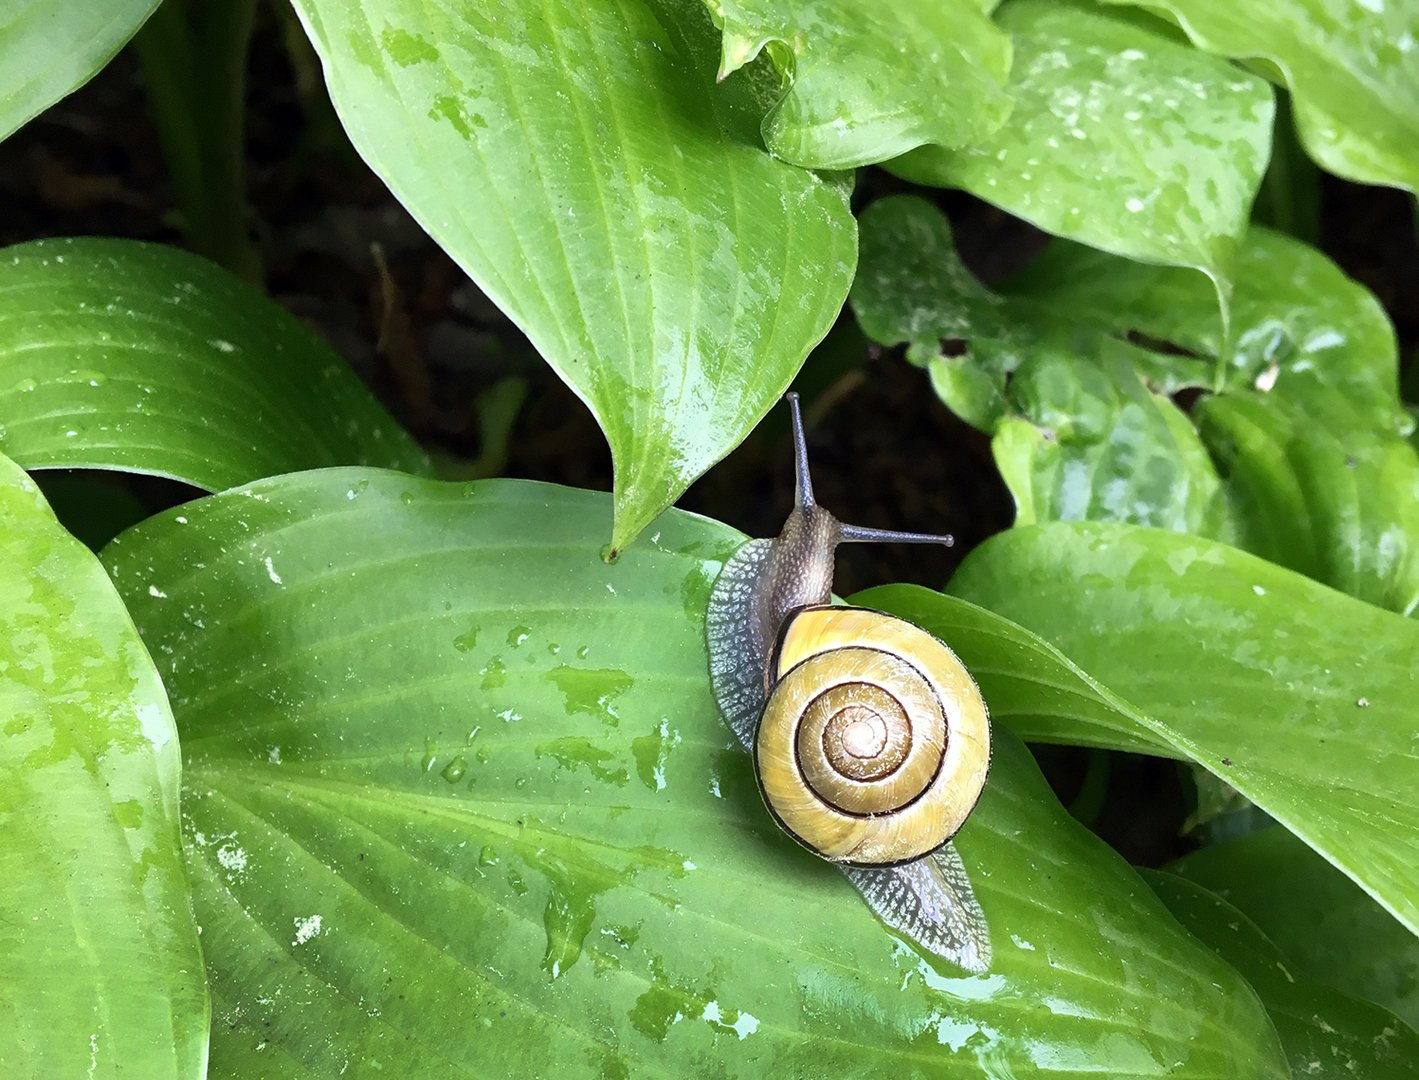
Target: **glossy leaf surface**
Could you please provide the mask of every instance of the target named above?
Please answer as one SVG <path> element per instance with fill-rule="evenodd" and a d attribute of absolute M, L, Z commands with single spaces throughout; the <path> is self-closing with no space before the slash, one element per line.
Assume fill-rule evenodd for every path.
<path fill-rule="evenodd" d="M 1014 52 L 1009 88 L 1015 106 L 1008 122 L 989 138 L 961 151 L 922 149 L 893 164 L 892 169 L 917 182 L 960 187 L 1052 233 L 1140 260 L 1197 268 L 1213 278 L 1224 301 L 1230 289 L 1234 256 L 1268 157 L 1274 106 L 1270 89 L 1262 79 L 1176 41 L 1158 24 L 1055 0 L 1013 0 L 996 13 L 997 22 L 1012 33 Z"/>
<path fill-rule="evenodd" d="M 706 0 L 723 30 L 721 77 L 739 69 L 766 48 L 783 72 L 787 91 L 763 122 L 764 143 L 776 156 L 803 166 L 842 169 L 883 161 L 921 145 L 961 146 L 985 139 L 1005 121 L 1012 104 L 1003 87 L 1011 60 L 1010 38 L 989 19 L 979 0 L 948 0 L 926 5 L 909 0 L 887 0 L 869 6 L 832 0 L 788 3 L 783 0 Z"/>
<path fill-rule="evenodd" d="M 991 609 L 1040 635 L 1125 701 L 1155 734 L 1250 798 L 1338 866 L 1411 928 L 1419 932 L 1419 760 L 1412 751 L 1419 626 L 1228 546 L 1157 530 L 1092 523 L 1057 523 L 1050 526 L 1008 530 L 974 551 L 951 582 L 951 593 Z"/>
<path fill-rule="evenodd" d="M 863 213 L 860 272 L 852 292 L 853 309 L 866 332 L 881 344 L 908 343 L 908 358 L 927 365 L 935 388 L 954 412 L 994 435 L 992 447 L 999 469 L 1016 502 L 1018 524 L 1081 519 L 1120 521 L 1225 536 L 1228 528 L 1217 472 L 1187 417 L 1166 397 L 1145 386 L 1135 370 L 1148 355 L 1092 325 L 989 291 L 959 262 L 946 216 L 916 196 L 878 200 Z M 959 342 L 959 355 L 943 355 L 942 340 Z"/>
<path fill-rule="evenodd" d="M 1148 7 L 1170 14 L 1199 47 L 1220 55 L 1251 61 L 1292 88 L 1298 136 L 1312 157 L 1327 170 L 1349 179 L 1419 190 L 1419 158 L 1413 149 L 1419 141 L 1419 9 L 1408 3 L 1378 0 L 1277 0 L 1245 6 L 1224 0 L 1149 0 Z M 1109 3 L 1130 3 L 1134 0 L 1104 0 Z"/>
<path fill-rule="evenodd" d="M 1238 977 L 1175 925 L 1131 870 L 1059 808 L 1023 748 L 1002 731 L 986 796 L 957 840 L 991 927 L 995 961 L 985 977 L 938 971 L 877 923 L 839 872 L 795 846 L 767 817 L 746 756 L 711 703 L 703 621 L 710 581 L 742 537 L 719 524 L 672 511 L 613 567 L 599 557 L 611 500 L 589 493 L 509 481 L 457 486 L 375 471 L 337 470 L 281 477 L 188 505 L 125 533 L 104 554 L 168 680 L 188 756 L 188 835 L 217 1008 L 212 1075 L 335 1073 L 353 1060 L 395 1075 L 684 1075 L 814 1075 L 979 1077 L 981 1070 L 1048 1075 L 1102 1070 L 1111 1076 L 1280 1077 L 1285 1072 L 1263 1011 Z"/>
<path fill-rule="evenodd" d="M 157 673 L 105 572 L 91 553 L 62 529 L 32 481 L 8 459 L 0 456 L 0 1074 L 10 1077 L 136 1076 L 196 1080 L 204 1075 L 208 1034 L 207 994 L 180 846 L 178 820 L 179 756 L 175 726 Z"/>
<path fill-rule="evenodd" d="M 27 468 L 70 467 L 116 469 L 165 476 L 208 490 L 219 490 L 269 475 L 322 465 L 370 463 L 426 471 L 428 460 L 334 351 L 268 298 L 207 261 L 172 248 L 120 240 L 44 240 L 0 251 L 0 449 Z"/>
<path fill-rule="evenodd" d="M 158 0 L 23 0 L 7 3 L 0 13 L 0 141 L 40 112 L 84 84 L 112 58 L 158 6 Z"/>
<path fill-rule="evenodd" d="M 555 0 L 533 7 L 511 0 L 435 7 L 410 0 L 297 0 L 296 7 L 322 58 L 333 99 L 357 148 L 426 229 L 526 333 L 543 357 L 592 409 L 610 444 L 615 471 L 614 549 L 621 549 L 696 478 L 740 441 L 778 398 L 841 308 L 854 268 L 855 234 L 844 177 L 824 177 L 771 158 L 763 149 L 758 126 L 778 91 L 765 60 L 716 86 L 720 38 L 699 0 L 613 0 L 592 4 Z"/>
<path fill-rule="evenodd" d="M 1222 393 L 1199 401 L 1193 414 L 1205 443 L 1227 477 L 1228 498 L 1238 542 L 1247 549 L 1370 602 L 1410 615 L 1419 609 L 1419 455 L 1406 437 L 1415 424 L 1399 401 L 1397 351 L 1393 329 L 1376 298 L 1318 252 L 1280 234 L 1253 227 L 1242 250 L 1234 309 L 1235 342 L 1226 356 L 1208 291 L 1184 272 L 1137 265 L 1074 245 L 1055 244 L 1010 286 L 1009 295 L 1024 313 L 1046 308 L 1049 318 L 1071 318 L 1181 347 L 1226 364 Z M 1186 364 L 1202 375 L 1204 366 L 1187 359 L 1173 385 L 1187 385 Z"/>
<path fill-rule="evenodd" d="M 1294 975 L 1279 951 L 1250 918 L 1223 899 L 1191 881 L 1166 872 L 1145 870 L 1142 875 L 1181 923 L 1246 976 L 1266 1005 L 1286 1052 L 1293 1077 L 1315 1077 L 1321 1080 L 1348 1080 L 1360 1076 L 1376 1080 L 1403 1080 L 1412 1075 L 1414 1061 L 1419 1060 L 1419 1034 L 1382 1006 Z"/>
<path fill-rule="evenodd" d="M 1395 921 L 1356 885 L 1283 828 L 1272 828 L 1226 843 L 1209 846 L 1172 864 L 1169 869 L 1215 892 L 1254 920 L 1284 953 L 1291 966 L 1310 979 L 1374 1001 L 1390 1009 L 1412 1026 L 1419 1025 L 1419 939 Z"/>

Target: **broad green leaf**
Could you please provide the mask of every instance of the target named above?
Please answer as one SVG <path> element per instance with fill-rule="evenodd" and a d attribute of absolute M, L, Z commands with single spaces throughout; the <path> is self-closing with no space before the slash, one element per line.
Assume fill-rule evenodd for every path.
<path fill-rule="evenodd" d="M 1247 549 L 1361 599 L 1406 615 L 1419 614 L 1419 451 L 1396 433 L 1374 429 L 1373 416 L 1334 391 L 1315 389 L 1302 406 L 1280 396 L 1245 391 L 1202 401 L 1194 411 L 1203 437 L 1228 477 L 1228 491 L 1241 544 Z"/>
<path fill-rule="evenodd" d="M 1230 349 L 1226 349 L 1211 290 L 1195 275 L 1172 268 L 1144 265 L 1064 241 L 1051 242 L 1043 254 L 1005 285 L 1002 292 L 1034 313 L 1042 308 L 1057 319 L 1074 319 L 1116 334 L 1134 332 L 1225 364 L 1224 389 L 1270 385 L 1270 393 L 1301 401 L 1319 387 L 1339 391 L 1386 426 L 1404 426 L 1398 410 L 1397 349 L 1393 327 L 1379 301 L 1319 251 L 1281 233 L 1256 225 L 1248 230 L 1238 255 Z M 1193 361 L 1198 376 L 1186 385 L 1210 387 L 1209 368 Z"/>
<path fill-rule="evenodd" d="M 1413 1025 L 1419 1024 L 1419 939 L 1388 916 L 1372 899 L 1283 828 L 1270 828 L 1240 839 L 1207 847 L 1172 864 L 1169 869 L 1209 889 L 1248 915 L 1278 945 L 1297 972 L 1318 982 L 1380 1003 Z"/>
<path fill-rule="evenodd" d="M 172 248 L 121 240 L 65 239 L 22 244 L 0 252 L 0 449 L 26 468 L 73 467 L 116 469 L 169 477 L 208 490 L 221 490 L 264 476 L 322 465 L 374 463 L 425 472 L 428 460 L 332 349 L 264 295 L 207 261 Z"/>
<path fill-rule="evenodd" d="M 1235 254 L 1268 158 L 1274 107 L 1271 90 L 1262 79 L 1176 41 L 1162 25 L 1057 0 L 1011 0 L 997 14 L 998 23 L 1013 34 L 1014 54 L 1009 89 L 1015 105 L 1008 122 L 997 133 L 965 150 L 920 149 L 892 164 L 891 169 L 916 182 L 960 187 L 1052 233 L 1136 259 L 1201 270 L 1213 280 L 1225 311 Z"/>
<path fill-rule="evenodd" d="M 979 0 L 946 0 L 924 5 L 911 0 L 888 0 L 870 5 L 831 0 L 789 3 L 784 0 L 705 0 L 723 32 L 721 79 L 767 50 L 784 75 L 785 92 L 762 122 L 767 148 L 779 158 L 807 167 L 841 169 L 883 161 L 924 144 L 957 147 L 983 141 L 1005 121 L 1012 104 L 1003 87 L 1011 63 L 1010 38 L 989 19 Z"/>
<path fill-rule="evenodd" d="M 860 272 L 851 294 L 854 310 L 865 331 L 882 344 L 908 343 L 908 359 L 927 364 L 936 390 L 955 412 L 994 435 L 993 449 L 998 467 L 1017 504 L 1017 523 L 1081 519 L 1115 520 L 1226 537 L 1229 533 L 1218 474 L 1190 422 L 1170 400 L 1146 387 L 1134 369 L 1147 354 L 1091 326 L 988 291 L 958 260 L 946 216 L 921 198 L 905 196 L 879 200 L 862 213 Z M 942 356 L 941 340 L 954 340 L 961 355 Z"/>
<path fill-rule="evenodd" d="M 715 86 L 720 38 L 700 0 L 552 0 L 534 9 L 513 0 L 434 6 L 408 0 L 296 0 L 296 7 L 322 59 L 334 102 L 357 148 L 413 215 L 528 336 L 545 359 L 593 411 L 610 445 L 616 477 L 612 547 L 619 551 L 706 469 L 738 444 L 777 399 L 840 310 L 854 269 L 855 231 L 844 177 L 824 177 L 771 158 L 763 149 L 758 126 L 779 91 L 765 60 Z"/>
<path fill-rule="evenodd" d="M 971 1077 L 999 1074 L 1219 1077 L 1286 1075 L 1268 1021 L 1244 982 L 1172 922 L 1131 869 L 1059 808 L 1024 749 L 1002 730 L 985 798 L 958 839 L 993 934 L 992 971 L 969 979 L 937 969 L 879 925 L 839 873 L 794 845 L 767 817 L 750 766 L 711 702 L 702 622 L 711 579 L 742 537 L 717 523 L 672 511 L 613 567 L 600 560 L 609 497 L 510 480 L 461 486 L 360 469 L 276 477 L 160 515 L 117 539 L 104 555 L 168 679 L 187 754 L 187 830 L 217 1009 L 212 1076 L 337 1074 L 352 1061 L 397 1076 L 758 1076 Z"/>
<path fill-rule="evenodd" d="M 14 463 L 0 455 L 0 1076 L 17 1077 L 133 1076 L 201 1080 L 207 1059 L 208 1003 L 202 963 L 182 860 L 178 824 L 179 754 L 174 724 L 159 676 L 112 585 L 94 556 L 60 527 L 35 485 Z"/>
<path fill-rule="evenodd" d="M 1280 234 L 1253 227 L 1242 250 L 1234 309 L 1235 344 L 1226 355 L 1207 289 L 1185 272 L 1139 265 L 1069 244 L 1055 244 L 1007 290 L 1021 317 L 1071 318 L 1123 333 L 1136 332 L 1223 361 L 1229 374 L 1221 395 L 1201 400 L 1193 411 L 1205 444 L 1223 468 L 1239 543 L 1254 552 L 1366 600 L 1407 614 L 1419 609 L 1419 456 L 1405 437 L 1414 425 L 1398 398 L 1397 351 L 1393 329 L 1377 300 L 1318 252 Z"/>
<path fill-rule="evenodd" d="M 1249 61 L 1291 89 L 1298 133 L 1307 151 L 1324 168 L 1347 179 L 1419 190 L 1419 46 L 1419 9 L 1410 3 L 1379 0 L 1279 0 L 1243 5 L 1225 0 L 1146 0 L 1144 6 L 1172 17 L 1201 50 Z M 1103 0 L 1107 3 L 1137 4 L 1140 0 Z"/>
<path fill-rule="evenodd" d="M 1265 1004 L 1287 1054 L 1293 1077 L 1315 1077 L 1319 1080 L 1353 1080 L 1356 1076 L 1376 1080 L 1402 1080 L 1413 1075 L 1414 1062 L 1419 1059 L 1419 1034 L 1393 1014 L 1375 1003 L 1296 977 L 1283 960 L 1280 951 L 1247 916 L 1219 896 L 1182 877 L 1159 871 L 1143 871 L 1143 876 L 1182 924 L 1213 948 L 1248 979 Z"/>
<path fill-rule="evenodd" d="M 927 629 L 950 645 L 977 681 L 988 703 L 992 722 L 1005 724 L 1019 737 L 1030 742 L 1061 743 L 1125 750 L 1164 756 L 1184 756 L 1165 737 L 1155 732 L 1150 720 L 1083 671 L 1049 643 L 1015 623 L 977 605 L 916 585 L 886 585 L 862 591 L 850 598 L 855 605 L 893 613 Z"/>
<path fill-rule="evenodd" d="M 8 0 L 0 9 L 0 141 L 64 96 L 80 87 L 101 70 L 158 6 L 158 0 L 48 0 Z"/>
<path fill-rule="evenodd" d="M 1232 547 L 1159 530 L 1093 522 L 1009 529 L 971 554 L 951 582 L 951 592 L 1019 623 L 1051 643 L 1121 699 L 1131 702 L 1152 733 L 1220 777 L 1295 832 L 1410 927 L 1419 933 L 1419 759 L 1412 754 L 1419 624 L 1350 598 Z"/>

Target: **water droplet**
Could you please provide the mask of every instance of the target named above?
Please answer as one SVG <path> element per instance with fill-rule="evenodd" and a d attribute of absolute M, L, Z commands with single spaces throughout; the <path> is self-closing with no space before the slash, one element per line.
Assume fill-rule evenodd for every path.
<path fill-rule="evenodd" d="M 520 647 L 531 635 L 531 628 L 523 625 L 519 625 L 510 630 L 507 637 L 508 644 L 514 648 Z"/>
<path fill-rule="evenodd" d="M 480 852 L 478 862 L 480 866 L 490 866 L 495 865 L 498 861 L 495 849 L 490 845 L 485 845 Z"/>
<path fill-rule="evenodd" d="M 34 378 L 25 378 L 18 381 L 12 388 L 12 392 L 26 393 L 31 392 L 37 389 L 38 384 Z"/>
<path fill-rule="evenodd" d="M 440 775 L 448 782 L 455 783 L 462 779 L 466 772 L 467 766 L 465 758 L 460 755 L 455 757 L 444 767 Z"/>
<path fill-rule="evenodd" d="M 576 655 L 578 659 L 586 659 L 589 655 L 589 646 L 583 644 L 577 651 Z"/>
<path fill-rule="evenodd" d="M 456 649 L 461 652 L 468 652 L 476 646 L 479 629 L 478 625 L 474 625 L 465 633 L 458 636 L 453 639 L 453 644 Z"/>

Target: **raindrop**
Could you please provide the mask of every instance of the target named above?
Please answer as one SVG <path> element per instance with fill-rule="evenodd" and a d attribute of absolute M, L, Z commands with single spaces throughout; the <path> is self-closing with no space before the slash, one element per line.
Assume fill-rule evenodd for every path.
<path fill-rule="evenodd" d="M 455 783 L 462 779 L 466 772 L 467 764 L 463 756 L 459 755 L 454 757 L 444 768 L 440 775 L 448 782 Z"/>

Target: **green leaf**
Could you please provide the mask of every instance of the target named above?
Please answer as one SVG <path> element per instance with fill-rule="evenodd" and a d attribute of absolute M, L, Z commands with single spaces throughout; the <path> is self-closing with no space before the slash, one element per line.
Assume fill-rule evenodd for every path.
<path fill-rule="evenodd" d="M 1298 133 L 1307 151 L 1324 168 L 1347 179 L 1395 186 L 1419 193 L 1419 159 L 1414 148 L 1419 142 L 1419 9 L 1408 3 L 1384 3 L 1380 0 L 1274 0 L 1265 4 L 1242 5 L 1222 0 L 1147 0 L 1146 7 L 1169 14 L 1200 49 L 1248 61 L 1291 89 Z M 1138 0 L 1104 0 L 1108 3 L 1133 4 Z"/>
<path fill-rule="evenodd" d="M 1366 600 L 1408 614 L 1419 609 L 1419 459 L 1406 437 L 1415 423 L 1398 400 L 1397 352 L 1393 330 L 1378 301 L 1318 252 L 1280 234 L 1253 227 L 1242 250 L 1234 309 L 1235 343 L 1226 354 L 1207 289 L 1183 271 L 1145 267 L 1070 244 L 1055 244 L 1009 288 L 1009 297 L 1023 317 L 1078 320 L 1144 336 L 1225 361 L 1229 378 L 1220 395 L 1201 400 L 1193 411 L 1204 442 L 1223 469 L 1239 543 L 1247 549 Z"/>
<path fill-rule="evenodd" d="M 833 323 L 851 281 L 856 247 L 846 178 L 820 176 L 769 157 L 760 145 L 759 124 L 778 91 L 766 61 L 715 86 L 720 38 L 700 0 L 624 0 L 594 5 L 556 0 L 532 10 L 515 0 L 436 6 L 405 0 L 297 0 L 296 6 L 322 59 L 335 105 L 361 154 L 430 233 L 529 337 L 537 350 L 593 411 L 610 444 L 616 477 L 612 548 L 620 550 L 697 477 L 739 443 L 784 391 L 809 351 Z"/>
<path fill-rule="evenodd" d="M 208 1005 L 202 962 L 182 861 L 178 824 L 179 750 L 163 685 L 113 587 L 95 557 L 61 528 L 31 479 L 0 455 L 0 1074 L 16 1077 L 71 1077 L 126 1074 L 154 1078 L 202 1078 L 207 1057 Z"/>
<path fill-rule="evenodd" d="M 1400 925 L 1349 880 L 1283 828 L 1270 828 L 1243 838 L 1205 848 L 1171 865 L 1168 869 L 1215 892 L 1255 921 L 1278 946 L 1298 973 L 1318 982 L 1380 1003 L 1412 1025 L 1419 1024 L 1419 939 Z"/>
<path fill-rule="evenodd" d="M 1333 1080 L 1351 1080 L 1355 1077 L 1402 1080 L 1413 1075 L 1413 1063 L 1419 1059 L 1419 1034 L 1386 1009 L 1368 1001 L 1295 977 L 1274 945 L 1247 916 L 1220 897 L 1185 879 L 1166 872 L 1143 871 L 1144 877 L 1181 923 L 1245 975 L 1266 1005 L 1286 1052 L 1293 1076 Z"/>
<path fill-rule="evenodd" d="M 208 490 L 221 490 L 264 476 L 316 466 L 371 463 L 426 472 L 428 460 L 331 348 L 262 294 L 207 261 L 172 248 L 121 240 L 67 239 L 20 244 L 0 254 L 0 450 L 27 468 L 76 467 L 115 469 L 165 476 Z"/>
<path fill-rule="evenodd" d="M 1236 250 L 1268 158 L 1274 103 L 1265 81 L 1176 41 L 1161 24 L 1052 0 L 1014 0 L 997 12 L 997 21 L 1014 36 L 1010 88 L 1015 106 L 1008 123 L 989 138 L 958 152 L 925 147 L 892 164 L 892 169 L 912 181 L 964 189 L 1052 233 L 1144 261 L 1196 268 L 1212 278 L 1225 311 Z"/>
<path fill-rule="evenodd" d="M 1017 622 L 1051 643 L 1125 702 L 1146 703 L 1150 713 L 1132 712 L 1153 734 L 1219 776 L 1295 832 L 1410 927 L 1419 933 L 1419 759 L 1412 754 L 1419 624 L 1360 602 L 1234 548 L 1159 530 L 1087 522 L 1011 529 L 972 552 L 951 583 L 951 592 Z"/>
<path fill-rule="evenodd" d="M 786 90 L 763 121 L 763 137 L 771 153 L 805 167 L 841 169 L 880 162 L 925 144 L 956 147 L 983 141 L 1007 119 L 1012 103 L 1003 88 L 1012 59 L 1010 40 L 989 18 L 978 0 L 950 0 L 924 5 L 908 0 L 889 0 L 869 6 L 824 0 L 788 4 L 787 0 L 705 0 L 723 32 L 720 78 L 738 70 L 766 48 L 783 72 Z"/>
<path fill-rule="evenodd" d="M 35 116 L 88 81 L 119 51 L 158 6 L 158 0 L 67 0 L 63 3 L 36 1 L 7 4 L 0 14 L 0 140 L 4 139 Z"/>
<path fill-rule="evenodd" d="M 980 1076 L 981 1071 L 1152 1076 L 1185 1060 L 1174 1076 L 1285 1076 L 1269 1023 L 1245 983 L 1174 924 L 1129 867 L 1059 808 L 1024 749 L 1001 731 L 987 793 L 958 840 L 991 929 L 995 961 L 988 975 L 964 978 L 937 969 L 878 924 L 843 877 L 780 833 L 763 807 L 749 763 L 711 702 L 703 622 L 709 585 L 741 536 L 711 521 L 672 511 L 614 567 L 599 558 L 610 498 L 513 480 L 460 486 L 374 471 L 333 470 L 274 478 L 155 517 L 116 540 L 105 556 L 168 679 L 187 754 L 189 841 L 217 1008 L 213 1076 L 337 1074 L 347 1063 L 377 1061 L 389 1076 L 575 1076 L 710 1075 Z"/>
<path fill-rule="evenodd" d="M 1334 391 L 1313 390 L 1303 406 L 1281 397 L 1247 392 L 1203 400 L 1195 411 L 1201 434 L 1228 476 L 1228 490 L 1241 543 L 1249 550 L 1366 601 L 1408 615 L 1419 614 L 1419 454 L 1411 443 L 1395 433 L 1374 429 L 1373 417 Z"/>
<path fill-rule="evenodd" d="M 1340 392 L 1386 426 L 1399 426 L 1396 335 L 1380 302 L 1319 251 L 1281 233 L 1254 225 L 1247 233 L 1239 253 L 1232 311 L 1232 341 L 1226 349 L 1211 290 L 1195 275 L 1172 268 L 1145 265 L 1058 240 L 1002 289 L 1009 298 L 1030 306 L 1019 309 L 1080 321 L 1116 334 L 1131 332 L 1225 363 L 1223 389 L 1271 385 L 1270 393 L 1301 402 L 1320 387 Z M 1200 375 L 1187 385 L 1210 386 L 1207 367 L 1192 362 Z"/>
<path fill-rule="evenodd" d="M 992 433 L 996 463 L 1017 504 L 1018 524 L 1085 518 L 1128 522 L 1227 537 L 1229 528 L 1217 472 L 1189 421 L 1170 400 L 1146 387 L 1134 371 L 1135 360 L 1147 354 L 1094 328 L 1023 301 L 1013 301 L 990 292 L 958 261 L 946 216 L 921 198 L 900 196 L 874 202 L 862 215 L 861 270 L 851 294 L 854 310 L 865 331 L 882 344 L 908 343 L 908 358 L 928 365 L 934 387 L 954 412 Z M 941 356 L 943 338 L 965 345 L 965 355 Z"/>

